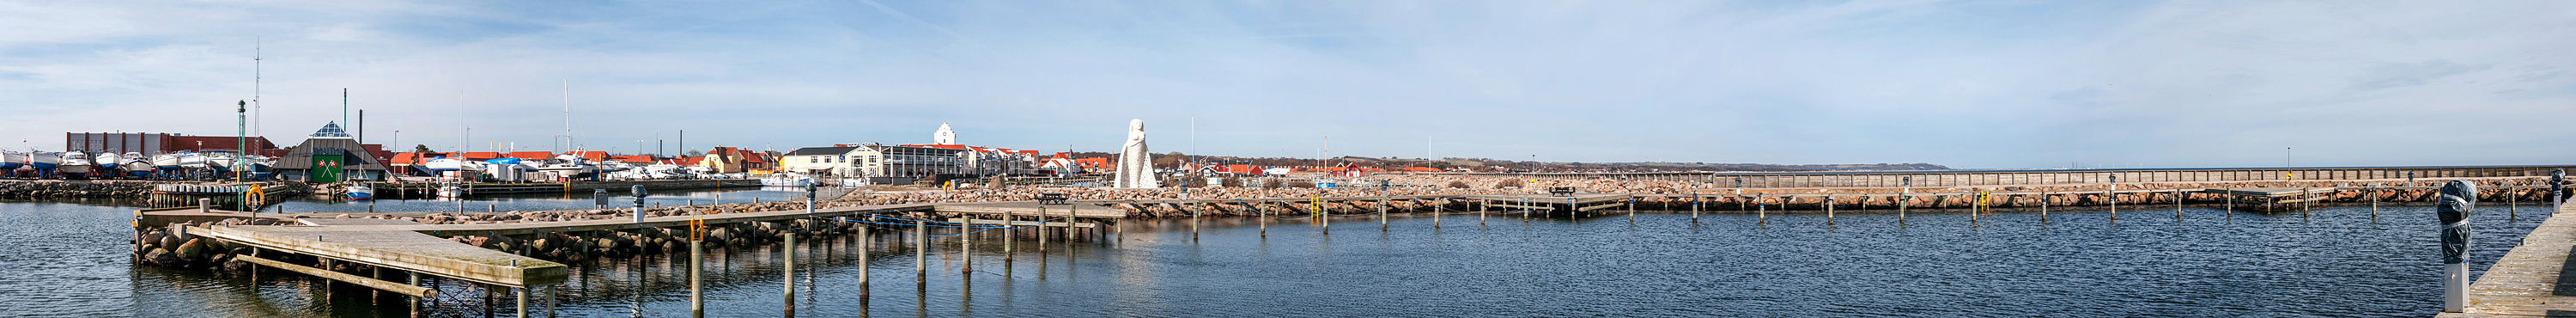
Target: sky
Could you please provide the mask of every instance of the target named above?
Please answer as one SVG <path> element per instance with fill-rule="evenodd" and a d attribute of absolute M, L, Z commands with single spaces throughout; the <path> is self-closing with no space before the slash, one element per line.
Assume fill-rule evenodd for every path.
<path fill-rule="evenodd" d="M 1130 119 L 1143 119 L 1153 151 L 1256 157 L 1457 157 L 1552 161 L 1818 164 L 1931 163 L 1960 168 L 2217 167 L 2576 164 L 2576 15 L 2576 1 L 1057 1 L 565 2 L 539 1 L 0 1 L 0 136 L 22 141 L 0 147 L 60 150 L 64 132 L 152 132 L 232 136 L 234 102 L 258 98 L 257 132 L 286 145 L 341 117 L 342 89 L 350 109 L 365 109 L 368 142 L 488 151 L 496 141 L 524 151 L 561 151 L 568 105 L 573 145 L 632 154 L 639 146 L 677 154 L 683 129 L 690 149 L 726 146 L 781 150 L 844 143 L 926 144 L 940 123 L 952 124 L 964 144 L 1045 151 L 1117 151 Z"/>

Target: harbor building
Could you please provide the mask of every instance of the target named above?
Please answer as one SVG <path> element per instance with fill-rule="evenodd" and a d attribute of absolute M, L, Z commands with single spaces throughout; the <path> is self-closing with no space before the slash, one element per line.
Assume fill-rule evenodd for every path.
<path fill-rule="evenodd" d="M 113 152 L 133 152 L 145 154 L 155 154 L 182 151 L 238 151 L 245 141 L 252 154 L 264 154 L 262 150 L 275 150 L 280 149 L 267 138 L 258 136 L 239 137 L 231 136 L 196 136 L 166 133 L 66 133 L 64 149 L 88 153 Z"/>
<path fill-rule="evenodd" d="M 376 152 L 383 151 L 360 143 L 348 134 L 337 123 L 327 123 L 302 143 L 292 148 L 272 166 L 281 179 L 321 183 L 339 182 L 346 180 L 385 180 L 388 176 L 390 167 Z"/>
<path fill-rule="evenodd" d="M 706 153 L 703 158 L 692 165 L 708 167 L 713 169 L 717 173 L 742 173 L 757 170 L 771 170 L 775 169 L 768 153 L 751 151 L 735 147 L 727 147 L 719 146 Z"/>

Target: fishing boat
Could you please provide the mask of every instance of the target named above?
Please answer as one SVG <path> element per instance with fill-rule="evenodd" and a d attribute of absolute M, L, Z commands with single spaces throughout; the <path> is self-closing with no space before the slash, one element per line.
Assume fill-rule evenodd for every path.
<path fill-rule="evenodd" d="M 363 182 L 351 184 L 346 190 L 345 196 L 348 200 L 355 201 L 360 201 L 371 200 L 373 189 L 371 185 Z"/>
<path fill-rule="evenodd" d="M 119 157 L 124 162 L 120 163 L 120 168 L 131 177 L 138 178 L 148 177 L 158 169 L 155 163 L 157 157 L 153 156 L 145 156 L 138 152 L 127 152 Z"/>
<path fill-rule="evenodd" d="M 60 159 L 60 163 L 57 167 L 58 172 L 67 178 L 86 178 L 94 165 L 90 158 L 86 153 L 79 151 L 70 151 L 62 154 Z"/>

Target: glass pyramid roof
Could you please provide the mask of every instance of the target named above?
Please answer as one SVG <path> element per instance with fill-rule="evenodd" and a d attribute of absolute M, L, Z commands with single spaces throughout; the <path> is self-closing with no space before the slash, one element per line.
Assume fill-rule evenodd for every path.
<path fill-rule="evenodd" d="M 315 133 L 312 134 L 311 137 L 318 138 L 353 138 L 346 131 L 334 122 L 328 123 Z"/>

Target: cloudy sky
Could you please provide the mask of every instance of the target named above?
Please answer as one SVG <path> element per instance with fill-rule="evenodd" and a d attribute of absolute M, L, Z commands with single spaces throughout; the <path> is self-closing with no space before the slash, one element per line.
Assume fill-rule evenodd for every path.
<path fill-rule="evenodd" d="M 233 102 L 253 98 L 254 46 L 262 47 L 260 132 L 290 144 L 339 115 L 342 88 L 352 108 L 367 109 L 369 140 L 456 149 L 467 126 L 476 151 L 498 140 L 529 150 L 554 150 L 569 90 L 574 141 L 589 149 L 634 152 L 638 140 L 665 139 L 676 153 L 679 130 L 688 130 L 688 146 L 796 147 L 855 142 L 922 143 L 945 121 L 969 144 L 1022 149 L 1112 151 L 1130 119 L 1144 119 L 1155 150 L 1243 156 L 1314 157 L 1330 138 L 1331 155 L 1609 161 L 1800 163 L 1934 163 L 1966 168 L 2282 166 L 2296 166 L 2576 164 L 2576 1 L 2175 1 L 1544 2 L 1540 1 L 1007 1 L 631 2 L 592 4 L 449 1 L 7 1 L 0 3 L 0 116 L 0 136 L 26 141 L 3 147 L 60 149 L 63 132 L 157 132 L 230 136 Z"/>

